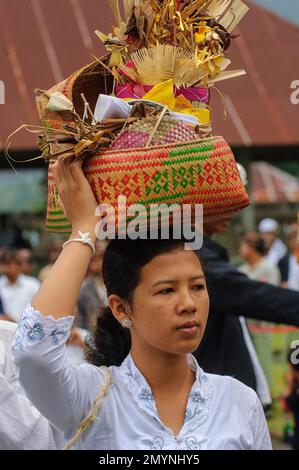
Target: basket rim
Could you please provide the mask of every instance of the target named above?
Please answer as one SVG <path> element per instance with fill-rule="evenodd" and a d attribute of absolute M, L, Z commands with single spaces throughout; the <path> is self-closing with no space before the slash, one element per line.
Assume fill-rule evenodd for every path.
<path fill-rule="evenodd" d="M 126 153 L 135 151 L 136 152 L 140 152 L 142 151 L 147 153 L 154 150 L 158 150 L 162 149 L 166 150 L 175 147 L 179 147 L 188 145 L 192 145 L 200 143 L 201 145 L 206 142 L 211 141 L 215 142 L 216 140 L 223 141 L 230 150 L 233 155 L 232 149 L 223 136 L 212 136 L 202 139 L 191 140 L 185 141 L 179 141 L 168 144 L 162 144 L 154 146 L 146 147 L 136 147 L 120 149 L 108 149 L 98 153 L 100 155 L 109 155 L 117 153 L 122 153 L 126 154 Z M 91 158 L 96 155 L 96 153 L 91 156 L 86 158 L 88 159 Z"/>

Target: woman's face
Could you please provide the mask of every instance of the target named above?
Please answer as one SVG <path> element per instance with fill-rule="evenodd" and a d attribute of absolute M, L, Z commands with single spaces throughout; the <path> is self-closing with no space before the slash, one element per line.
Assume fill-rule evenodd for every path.
<path fill-rule="evenodd" d="M 252 251 L 254 251 L 247 242 L 248 241 L 242 240 L 240 246 L 239 253 L 242 260 L 247 261 L 250 256 L 252 253 Z"/>
<path fill-rule="evenodd" d="M 139 347 L 149 347 L 172 354 L 184 354 L 195 351 L 199 345 L 204 334 L 209 308 L 209 298 L 201 264 L 195 253 L 189 250 L 178 249 L 174 251 L 157 256 L 142 269 L 140 275 L 140 281 L 134 292 L 130 308 L 132 347 L 138 343 Z"/>

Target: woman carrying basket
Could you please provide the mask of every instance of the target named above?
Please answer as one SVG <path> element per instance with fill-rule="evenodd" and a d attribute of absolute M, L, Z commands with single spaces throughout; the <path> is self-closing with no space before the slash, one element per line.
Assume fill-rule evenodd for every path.
<path fill-rule="evenodd" d="M 202 267 L 197 254 L 191 250 L 184 250 L 184 240 L 112 240 L 104 254 L 103 273 L 110 306 L 98 320 L 93 343 L 89 346 L 88 357 L 91 363 L 77 366 L 68 363 L 65 356 L 65 345 L 71 330 L 78 293 L 90 261 L 96 239 L 95 230 L 98 219 L 94 216 L 97 202 L 81 168 L 80 160 L 69 157 L 59 159 L 51 168 L 65 212 L 73 227 L 70 239 L 32 302 L 32 306 L 27 308 L 18 327 L 14 347 L 14 357 L 20 381 L 35 406 L 61 431 L 69 442 L 67 448 L 109 450 L 145 449 L 149 450 L 260 449 L 271 449 L 271 443 L 262 407 L 254 391 L 232 378 L 205 374 L 192 355 L 202 341 L 209 309 L 209 299 Z"/>

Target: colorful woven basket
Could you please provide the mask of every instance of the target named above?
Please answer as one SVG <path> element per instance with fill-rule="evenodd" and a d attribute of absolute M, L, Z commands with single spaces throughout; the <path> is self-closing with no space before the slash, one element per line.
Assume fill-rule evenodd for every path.
<path fill-rule="evenodd" d="M 141 148 L 146 147 L 157 121 L 157 117 L 147 117 L 139 120 L 122 130 L 109 148 L 114 149 L 122 150 L 124 149 Z M 182 142 L 196 140 L 200 137 L 193 127 L 188 124 L 166 116 L 164 117 L 150 142 L 150 146 L 165 145 L 177 142 Z"/>
<path fill-rule="evenodd" d="M 84 172 L 99 203 L 104 204 L 110 204 L 115 210 L 117 225 L 118 201 L 119 196 L 126 196 L 128 208 L 131 204 L 143 204 L 148 210 L 151 204 L 204 204 L 204 218 L 227 215 L 246 207 L 249 203 L 248 197 L 238 171 L 231 149 L 222 137 L 212 137 L 204 140 L 185 142 L 147 148 L 142 148 L 123 150 L 111 150 L 90 158 L 84 163 Z M 47 222 L 47 227 L 50 231 L 61 232 L 69 232 L 71 228 L 58 203 L 58 195 L 51 175 L 49 175 L 49 192 Z"/>
<path fill-rule="evenodd" d="M 61 82 L 53 86 L 49 91 L 51 93 L 55 91 L 58 91 L 64 95 L 73 102 L 74 107 L 79 115 L 82 116 L 84 112 L 84 103 L 81 98 L 81 94 L 83 92 L 92 109 L 94 110 L 99 94 L 101 93 L 110 95 L 113 91 L 114 81 L 113 75 L 97 61 L 91 63 L 74 72 L 67 78 Z M 37 97 L 37 106 L 40 112 L 39 99 Z M 101 59 L 102 64 L 106 62 L 106 57 Z"/>
<path fill-rule="evenodd" d="M 145 148 L 148 135 L 154 124 L 149 117 L 139 121 L 137 126 L 133 124 L 120 133 L 109 149 L 88 158 L 84 161 L 83 169 L 99 204 L 108 204 L 114 208 L 116 226 L 118 222 L 118 196 L 125 196 L 127 208 L 134 204 L 143 204 L 148 211 L 152 204 L 204 204 L 204 218 L 224 216 L 246 207 L 250 203 L 231 150 L 223 138 L 214 136 L 200 140 L 193 127 L 165 117 L 150 146 Z M 69 78 L 52 88 L 50 92 L 59 91 L 72 101 L 77 112 L 81 117 L 84 110 L 81 94 L 83 92 L 93 111 L 99 93 L 111 93 L 113 86 L 112 77 L 101 64 L 95 62 L 72 74 Z M 48 189 L 47 227 L 51 232 L 68 232 L 72 229 L 59 204 L 58 194 L 52 177 L 49 172 Z M 60 128 L 60 123 L 44 116 L 43 121 L 45 126 Z M 131 220 L 128 216 L 127 223 Z"/>

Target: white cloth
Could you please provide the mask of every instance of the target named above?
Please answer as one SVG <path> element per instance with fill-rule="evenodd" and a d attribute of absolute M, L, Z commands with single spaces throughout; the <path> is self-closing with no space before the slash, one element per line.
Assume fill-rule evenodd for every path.
<path fill-rule="evenodd" d="M 279 261 L 287 252 L 287 248 L 285 244 L 279 239 L 276 239 L 273 243 L 267 255 L 267 259 L 276 265 L 277 265 Z"/>
<path fill-rule="evenodd" d="M 289 260 L 289 267 L 288 284 L 288 288 L 294 290 L 299 291 L 299 265 L 297 262 L 295 255 L 291 254 Z"/>
<path fill-rule="evenodd" d="M 250 356 L 256 379 L 257 393 L 261 401 L 264 406 L 270 405 L 272 402 L 269 386 L 264 372 L 261 365 L 253 343 L 248 330 L 245 318 L 244 317 L 240 317 L 241 326 L 245 342 Z M 252 266 L 246 263 L 240 266 L 239 270 L 247 275 L 251 279 L 269 283 L 278 286 L 280 283 L 280 273 L 278 267 L 271 261 L 267 257 L 263 257 L 259 262 Z M 253 323 L 264 324 L 269 324 L 266 322 L 255 322 Z M 251 324 L 252 320 L 250 320 Z"/>
<path fill-rule="evenodd" d="M 239 267 L 239 270 L 247 275 L 250 279 L 271 284 L 275 286 L 279 286 L 281 281 L 280 272 L 278 268 L 274 262 L 270 260 L 268 256 L 264 256 L 253 266 L 248 263 L 245 263 Z"/>
<path fill-rule="evenodd" d="M 256 390 L 261 402 L 264 406 L 271 405 L 272 401 L 269 388 L 266 377 L 260 363 L 255 349 L 253 344 L 247 327 L 245 317 L 239 317 L 239 322 L 240 320 L 243 335 L 246 345 L 251 361 L 253 367 L 256 380 Z"/>
<path fill-rule="evenodd" d="M 109 367 L 113 380 L 97 418 L 83 434 L 74 448 L 102 450 L 156 450 L 253 449 L 271 449 L 271 443 L 267 426 L 261 404 L 255 392 L 233 378 L 204 373 L 192 355 L 188 355 L 189 366 L 196 371 L 196 379 L 190 393 L 186 410 L 184 425 L 178 435 L 174 436 L 173 431 L 164 425 L 159 416 L 151 389 L 144 377 L 134 364 L 129 354 L 120 367 L 113 366 Z M 55 320 L 51 317 L 44 317 L 38 312 L 28 307 L 24 313 L 16 334 L 13 350 L 20 381 L 31 399 L 40 410 L 51 422 L 64 431 L 67 441 L 73 436 L 79 424 L 88 414 L 104 383 L 103 370 L 91 364 L 71 365 L 65 360 L 65 346 L 73 321 L 73 317 L 65 317 Z"/>
<path fill-rule="evenodd" d="M 32 277 L 21 274 L 18 278 L 16 284 L 11 284 L 6 276 L 0 276 L 0 296 L 2 300 L 4 309 L 4 313 L 9 315 L 13 321 L 18 322 L 23 312 L 26 307 L 26 305 L 30 304 L 32 300 L 39 288 L 40 284 L 38 280 Z"/>
<path fill-rule="evenodd" d="M 64 439 L 62 433 L 49 424 L 49 423 L 32 404 L 26 396 L 16 377 L 14 365 L 12 357 L 12 343 L 17 325 L 13 323 L 4 321 L 0 321 L 0 450 L 58 450 L 64 447 Z"/>
<path fill-rule="evenodd" d="M 96 122 L 101 122 L 106 119 L 113 119 L 117 118 L 126 119 L 129 115 L 131 110 L 131 106 L 127 102 L 122 99 L 116 97 L 100 94 L 98 97 L 94 112 L 94 117 Z"/>
<path fill-rule="evenodd" d="M 140 100 L 131 100 L 129 103 L 120 98 L 100 94 L 98 97 L 94 112 L 94 119 L 96 122 L 100 122 L 106 119 L 117 118 L 126 119 L 129 115 L 131 111 L 133 103 Z M 169 116 L 171 117 L 195 126 L 198 125 L 199 121 L 197 117 L 180 113 L 172 112 L 169 109 Z M 147 100 L 142 100 L 145 103 L 150 103 L 157 104 L 156 102 Z"/>
<path fill-rule="evenodd" d="M 73 364 L 78 365 L 85 362 L 84 352 L 84 348 L 76 344 L 67 344 L 66 349 L 66 356 L 67 360 Z M 76 327 L 77 332 L 79 333 L 83 341 L 85 341 L 88 331 L 82 328 L 80 328 Z"/>

